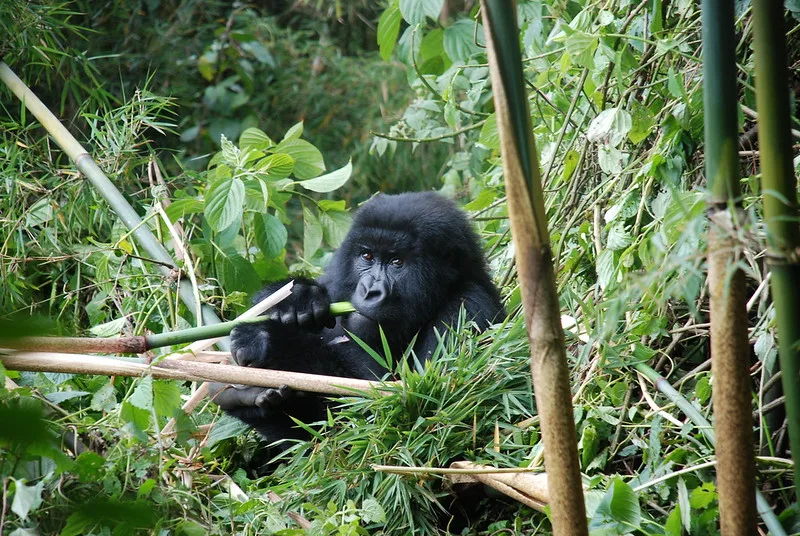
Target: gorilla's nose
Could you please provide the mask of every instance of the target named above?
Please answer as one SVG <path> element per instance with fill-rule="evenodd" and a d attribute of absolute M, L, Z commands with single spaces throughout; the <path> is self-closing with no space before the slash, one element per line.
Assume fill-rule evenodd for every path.
<path fill-rule="evenodd" d="M 386 300 L 389 294 L 388 289 L 384 281 L 367 277 L 358 284 L 357 291 L 353 301 L 357 309 L 366 312 L 375 312 Z"/>

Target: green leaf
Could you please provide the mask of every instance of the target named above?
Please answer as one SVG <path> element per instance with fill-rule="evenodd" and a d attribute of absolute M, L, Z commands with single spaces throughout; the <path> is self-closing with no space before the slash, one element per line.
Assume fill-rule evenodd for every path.
<path fill-rule="evenodd" d="M 214 231 L 220 232 L 228 228 L 242 216 L 245 197 L 245 186 L 239 178 L 228 179 L 212 184 L 205 195 L 205 215 L 209 224 Z"/>
<path fill-rule="evenodd" d="M 129 403 L 138 408 L 150 411 L 153 409 L 153 380 L 151 376 L 145 376 L 139 380 L 134 391 L 128 400 Z"/>
<path fill-rule="evenodd" d="M 321 224 L 323 228 L 325 242 L 334 248 L 338 248 L 343 241 L 351 225 L 352 218 L 349 212 L 335 211 L 321 212 L 319 218 Z"/>
<path fill-rule="evenodd" d="M 436 28 L 425 34 L 420 44 L 418 54 L 418 61 L 424 63 L 433 59 L 440 58 L 445 53 L 443 44 L 444 38 L 444 32 L 441 28 Z"/>
<path fill-rule="evenodd" d="M 625 110 L 616 107 L 604 110 L 593 119 L 588 127 L 586 136 L 589 141 L 600 143 L 613 147 L 618 147 L 626 137 L 632 126 L 632 122 L 631 115 Z"/>
<path fill-rule="evenodd" d="M 283 153 L 275 153 L 259 161 L 256 166 L 257 170 L 268 174 L 271 178 L 280 179 L 288 177 L 294 169 L 295 161 L 290 155 Z"/>
<path fill-rule="evenodd" d="M 413 26 L 424 23 L 426 16 L 436 20 L 441 12 L 443 6 L 444 0 L 399 0 L 399 9 L 404 19 L 409 25 Z"/>
<path fill-rule="evenodd" d="M 597 454 L 599 442 L 597 431 L 595 427 L 590 424 L 584 428 L 580 438 L 581 456 L 581 466 L 584 468 L 588 467 L 591 462 Z"/>
<path fill-rule="evenodd" d="M 310 179 L 319 175 L 325 171 L 324 161 L 322 155 L 318 149 L 310 143 L 304 140 L 298 139 L 289 139 L 281 142 L 274 150 L 277 153 L 284 153 L 289 155 L 295 160 L 294 171 L 295 177 L 301 180 Z"/>
<path fill-rule="evenodd" d="M 171 417 L 181 406 L 181 393 L 180 388 L 176 382 L 160 380 L 153 381 L 153 404 L 156 414 L 163 417 Z"/>
<path fill-rule="evenodd" d="M 241 149 L 265 150 L 274 146 L 274 143 L 265 132 L 255 127 L 251 127 L 243 131 L 239 139 L 239 145 Z"/>
<path fill-rule="evenodd" d="M 633 241 L 631 234 L 627 231 L 623 222 L 619 221 L 613 224 L 609 230 L 606 243 L 607 247 L 612 250 L 616 251 L 624 249 L 631 245 Z"/>
<path fill-rule="evenodd" d="M 560 179 L 564 182 L 568 181 L 572 176 L 576 168 L 580 158 L 580 153 L 574 150 L 570 149 L 567 153 L 564 158 L 564 162 L 563 171 Z"/>
<path fill-rule="evenodd" d="M 282 141 L 290 140 L 294 139 L 298 139 L 302 136 L 304 129 L 304 125 L 302 120 L 294 125 L 288 130 L 284 136 Z"/>
<path fill-rule="evenodd" d="M 597 259 L 597 271 L 598 283 L 604 291 L 607 288 L 615 281 L 616 269 L 614 261 L 614 252 L 606 248 Z"/>
<path fill-rule="evenodd" d="M 706 482 L 700 486 L 693 489 L 690 495 L 690 501 L 691 507 L 699 510 L 707 508 L 713 501 L 717 499 L 717 493 L 714 484 L 710 482 Z"/>
<path fill-rule="evenodd" d="M 322 242 L 323 236 L 323 231 L 322 226 L 315 214 L 305 204 L 303 207 L 304 231 L 304 250 L 303 254 L 306 259 L 310 259 L 319 248 Z"/>
<path fill-rule="evenodd" d="M 348 161 L 346 165 L 339 169 L 315 178 L 298 182 L 299 185 L 308 190 L 320 193 L 326 193 L 337 189 L 346 183 L 352 175 L 352 161 Z"/>
<path fill-rule="evenodd" d="M 172 202 L 164 209 L 171 222 L 174 223 L 187 214 L 194 214 L 202 212 L 204 208 L 204 202 L 195 198 L 182 198 Z"/>
<path fill-rule="evenodd" d="M 256 292 L 261 287 L 261 280 L 257 273 L 249 261 L 237 253 L 229 251 L 217 255 L 217 261 L 218 277 L 222 286 L 229 291 L 234 290 L 240 291 L 249 294 Z"/>
<path fill-rule="evenodd" d="M 400 27 L 401 15 L 397 2 L 395 1 L 390 4 L 382 14 L 379 20 L 377 30 L 377 42 L 378 42 L 381 56 L 385 61 L 389 60 L 394 49 L 399 32 Z"/>
<path fill-rule="evenodd" d="M 367 497 L 362 504 L 362 518 L 364 522 L 368 524 L 373 523 L 384 523 L 386 520 L 386 515 L 384 510 L 380 503 L 373 497 Z"/>
<path fill-rule="evenodd" d="M 695 393 L 698 400 L 701 404 L 705 404 L 710 398 L 712 394 L 711 383 L 709 374 L 702 374 L 698 379 L 695 389 Z"/>
<path fill-rule="evenodd" d="M 617 477 L 611 485 L 598 506 L 589 524 L 590 531 L 599 529 L 611 534 L 629 534 L 631 530 L 639 527 L 641 522 L 641 512 L 637 497 L 630 486 Z"/>
<path fill-rule="evenodd" d="M 493 112 L 486 120 L 480 131 L 478 142 L 488 148 L 494 150 L 499 150 L 500 144 L 497 129 L 496 115 Z"/>
<path fill-rule="evenodd" d="M 125 430 L 140 442 L 147 442 L 148 438 L 146 432 L 150 427 L 152 415 L 152 411 L 139 408 L 128 402 L 124 402 L 121 407 L 120 418 L 127 423 Z"/>
<path fill-rule="evenodd" d="M 117 404 L 115 389 L 113 383 L 107 382 L 99 389 L 94 394 L 91 401 L 90 408 L 95 411 L 102 411 L 106 412 L 114 410 Z"/>
<path fill-rule="evenodd" d="M 479 37 L 483 37 L 483 30 L 476 26 L 476 22 L 468 19 L 461 19 L 449 27 L 444 30 L 443 47 L 448 57 L 456 64 L 465 63 L 474 55 L 484 52 L 475 42 L 476 30 Z"/>
<path fill-rule="evenodd" d="M 197 63 L 198 69 L 202 77 L 209 82 L 213 81 L 216 73 L 216 68 L 217 56 L 216 52 L 209 51 L 200 56 Z"/>
<path fill-rule="evenodd" d="M 630 106 L 632 122 L 632 126 L 628 134 L 628 138 L 632 143 L 637 144 L 647 138 L 652 131 L 655 124 L 655 120 L 653 115 L 648 108 L 642 105 L 637 101 L 633 101 Z"/>
<path fill-rule="evenodd" d="M 72 472 L 82 482 L 94 482 L 99 481 L 106 475 L 105 464 L 105 459 L 98 454 L 92 451 L 85 451 L 78 456 L 75 461 L 76 462 Z"/>
<path fill-rule="evenodd" d="M 212 430 L 208 437 L 208 441 L 207 445 L 209 448 L 222 440 L 246 434 L 250 429 L 250 427 L 238 419 L 225 414 L 220 419 L 215 422 Z"/>
<path fill-rule="evenodd" d="M 254 221 L 254 227 L 256 242 L 263 253 L 269 259 L 277 257 L 284 248 L 286 244 L 288 235 L 286 228 L 275 216 L 267 213 L 256 214 Z"/>
<path fill-rule="evenodd" d="M 36 510 L 42 504 L 42 493 L 44 485 L 44 480 L 40 480 L 36 485 L 30 486 L 26 485 L 25 480 L 17 480 L 12 478 L 14 484 L 14 494 L 11 507 L 11 511 L 18 515 L 23 520 L 27 519 L 29 513 Z"/>

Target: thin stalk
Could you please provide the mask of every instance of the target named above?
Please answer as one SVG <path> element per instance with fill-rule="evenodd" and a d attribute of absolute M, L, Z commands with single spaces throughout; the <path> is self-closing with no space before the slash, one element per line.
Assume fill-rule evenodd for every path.
<path fill-rule="evenodd" d="M 26 107 L 39 121 L 76 166 L 106 200 L 120 219 L 132 233 L 138 243 L 153 259 L 166 278 L 178 267 L 176 263 L 120 192 L 97 165 L 86 150 L 69 132 L 42 102 L 16 75 L 5 62 L 0 61 L 0 78 Z M 198 309 L 190 280 L 181 279 L 179 285 L 179 296 L 193 314 Z M 219 319 L 212 308 L 206 305 L 201 305 L 202 323 L 207 325 L 219 323 Z M 227 341 L 218 341 L 221 348 L 228 349 L 229 345 Z"/>
<path fill-rule="evenodd" d="M 689 418 L 712 445 L 716 445 L 716 439 L 711 424 L 691 402 L 685 398 L 664 378 L 653 369 L 645 364 L 641 363 L 634 365 L 635 369 L 648 379 L 651 383 Z M 773 536 L 786 536 L 786 533 L 777 517 L 772 510 L 769 504 L 759 490 L 755 491 L 757 510 L 759 515 Z"/>
<path fill-rule="evenodd" d="M 136 377 L 150 375 L 154 378 L 188 381 L 212 381 L 221 383 L 276 388 L 285 385 L 300 391 L 349 396 L 349 395 L 387 391 L 392 384 L 351 378 L 327 376 L 276 370 L 234 366 L 173 359 L 165 359 L 151 365 L 98 356 L 34 352 L 11 352 L 7 354 L 0 354 L 0 362 L 7 370 L 42 372 L 57 372 L 75 374 L 87 374 Z"/>
<path fill-rule="evenodd" d="M 739 179 L 737 102 L 734 12 L 733 3 L 728 0 L 703 0 L 702 7 L 706 176 L 711 194 L 709 199 L 708 266 L 710 301 L 712 375 L 713 379 L 713 408 L 716 432 L 720 440 L 716 446 L 721 534 L 747 536 L 756 533 L 757 515 L 755 496 L 755 466 L 753 444 L 752 397 L 749 374 L 749 345 L 744 272 L 737 266 L 742 254 L 741 242 L 736 239 L 737 223 L 742 221 Z"/>
<path fill-rule="evenodd" d="M 171 346 L 229 335 L 233 328 L 239 325 L 264 322 L 265 317 L 260 317 L 239 319 L 200 327 L 143 336 L 100 338 L 62 337 L 26 337 L 0 341 L 0 345 L 8 348 L 47 352 L 80 353 L 143 353 L 151 349 Z M 337 302 L 330 305 L 332 316 L 339 316 L 355 312 L 355 308 L 348 302 Z"/>
<path fill-rule="evenodd" d="M 560 312 L 540 174 L 524 81 L 514 3 L 501 0 L 482 0 L 481 5 L 503 167 L 511 228 L 526 324 L 531 351 L 531 369 L 537 408 L 541 421 L 546 469 L 548 476 L 553 532 L 557 534 L 588 535 L 576 440 L 577 436 L 573 414 L 563 331 L 560 320 Z"/>
<path fill-rule="evenodd" d="M 800 497 L 800 290 L 800 260 L 797 253 L 800 249 L 800 230 L 798 222 L 797 182 L 793 172 L 787 63 L 783 2 L 762 0 L 752 4 L 756 81 L 756 100 L 758 111 L 758 133 L 762 179 L 764 215 L 768 232 L 768 256 L 771 275 L 772 295 L 775 306 L 780 362 L 791 452 L 795 464 L 794 471 L 796 494 Z"/>

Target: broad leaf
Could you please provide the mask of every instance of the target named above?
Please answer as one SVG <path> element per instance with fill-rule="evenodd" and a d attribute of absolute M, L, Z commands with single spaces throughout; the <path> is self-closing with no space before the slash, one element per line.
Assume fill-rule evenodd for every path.
<path fill-rule="evenodd" d="M 229 180 L 225 180 L 212 184 L 205 196 L 205 215 L 209 224 L 214 231 L 220 232 L 229 227 L 242 216 L 245 197 L 245 190 L 244 185 L 240 179 L 234 178 Z"/>
<path fill-rule="evenodd" d="M 241 149 L 267 150 L 275 145 L 268 135 L 258 128 L 252 127 L 241 133 L 239 140 L 239 145 Z"/>
<path fill-rule="evenodd" d="M 399 32 L 401 18 L 401 14 L 397 2 L 393 2 L 383 13 L 379 20 L 377 30 L 377 41 L 379 45 L 381 57 L 386 61 L 388 61 L 394 49 Z"/>
<path fill-rule="evenodd" d="M 352 163 L 350 160 L 346 165 L 339 169 L 315 178 L 299 182 L 297 183 L 306 189 L 320 193 L 326 193 L 335 190 L 343 185 L 348 181 L 352 173 Z"/>
<path fill-rule="evenodd" d="M 462 19 L 444 30 L 443 46 L 446 53 L 455 64 L 466 63 L 470 57 L 484 51 L 475 43 L 475 36 L 483 37 L 483 30 L 479 27 L 476 34 L 476 24 L 473 20 Z"/>
<path fill-rule="evenodd" d="M 128 401 L 132 405 L 145 410 L 152 410 L 153 406 L 153 380 L 151 376 L 144 376 L 138 383 Z"/>
<path fill-rule="evenodd" d="M 411 26 L 424 23 L 426 16 L 436 20 L 441 12 L 444 0 L 399 0 L 399 8 L 404 20 Z"/>
<path fill-rule="evenodd" d="M 277 179 L 281 179 L 289 176 L 293 171 L 295 164 L 295 160 L 289 154 L 281 153 L 275 153 L 263 159 L 256 164 L 256 169 L 267 174 L 272 178 Z"/>
<path fill-rule="evenodd" d="M 325 167 L 322 155 L 318 149 L 310 143 L 304 140 L 298 139 L 285 140 L 278 144 L 274 151 L 277 153 L 284 153 L 289 155 L 295 160 L 294 171 L 295 177 L 301 180 L 310 179 L 316 177 L 325 171 Z"/>
<path fill-rule="evenodd" d="M 274 216 L 267 213 L 262 213 L 255 216 L 254 223 L 254 227 L 256 242 L 266 257 L 271 259 L 277 257 L 286 245 L 288 235 L 285 226 Z"/>
<path fill-rule="evenodd" d="M 322 226 L 318 219 L 312 210 L 306 206 L 303 206 L 304 230 L 304 257 L 308 260 L 314 255 L 321 245 L 323 237 L 323 231 Z"/>

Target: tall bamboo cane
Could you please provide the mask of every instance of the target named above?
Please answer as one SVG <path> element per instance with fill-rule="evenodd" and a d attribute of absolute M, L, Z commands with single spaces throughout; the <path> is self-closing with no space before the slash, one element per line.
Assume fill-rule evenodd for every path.
<path fill-rule="evenodd" d="M 710 197 L 708 201 L 709 235 L 708 267 L 710 294 L 711 346 L 713 385 L 713 407 L 717 440 L 716 447 L 721 532 L 725 535 L 750 535 L 756 533 L 755 466 L 753 447 L 752 400 L 749 378 L 749 348 L 744 274 L 737 264 L 742 252 L 740 241 L 736 237 L 736 227 L 742 220 L 739 178 L 736 70 L 735 57 L 734 12 L 732 0 L 702 0 L 705 127 L 705 165 Z"/>
<path fill-rule="evenodd" d="M 138 244 L 155 260 L 159 262 L 159 268 L 165 276 L 169 276 L 172 271 L 177 268 L 176 263 L 120 192 L 97 165 L 86 150 L 69 132 L 55 116 L 9 67 L 5 62 L 0 61 L 0 78 L 26 107 L 39 121 L 62 149 L 104 198 L 137 240 Z M 193 314 L 198 309 L 190 282 L 182 278 L 179 285 L 179 296 Z M 202 305 L 201 310 L 203 324 L 215 324 L 220 322 L 213 309 L 206 305 Z M 224 349 L 228 349 L 228 343 L 224 340 L 217 343 Z"/>
<path fill-rule="evenodd" d="M 800 257 L 800 230 L 798 223 L 797 181 L 793 173 L 786 46 L 785 42 L 783 1 L 775 0 L 759 0 L 752 3 L 756 78 L 756 99 L 758 111 L 758 131 L 764 212 L 768 233 L 769 261 L 778 335 L 780 361 L 791 450 L 795 466 L 795 491 L 800 496 L 800 394 Z"/>
<path fill-rule="evenodd" d="M 587 531 L 586 517 L 579 465 L 567 362 L 540 176 L 523 77 L 515 3 L 502 0 L 482 0 L 481 5 L 496 113 L 516 261 L 531 352 L 531 368 L 537 409 L 540 416 L 550 494 L 553 530 L 555 534 L 586 535 Z"/>

